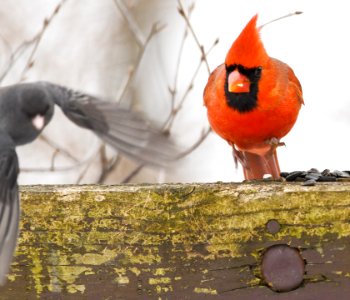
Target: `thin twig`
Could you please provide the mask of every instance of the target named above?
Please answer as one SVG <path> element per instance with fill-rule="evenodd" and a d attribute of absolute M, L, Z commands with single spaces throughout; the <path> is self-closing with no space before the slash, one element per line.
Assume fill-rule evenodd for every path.
<path fill-rule="evenodd" d="M 126 184 L 124 183 L 129 183 L 135 176 L 139 174 L 141 170 L 145 167 L 145 164 L 141 164 L 138 166 L 125 177 L 121 182 L 121 183 Z"/>
<path fill-rule="evenodd" d="M 138 54 L 134 67 L 130 69 L 128 77 L 126 82 L 123 86 L 122 91 L 118 93 L 119 97 L 116 101 L 119 103 L 120 102 L 121 102 L 125 95 L 127 91 L 130 87 L 133 79 L 135 76 L 140 65 L 142 59 L 144 55 L 146 49 L 153 36 L 157 34 L 162 30 L 164 29 L 164 26 L 159 26 L 158 23 L 154 23 L 152 27 L 150 32 L 145 41 Z"/>
<path fill-rule="evenodd" d="M 106 153 L 106 145 L 105 143 L 101 143 L 98 152 L 100 159 L 101 164 L 102 172 L 103 173 L 105 169 L 108 169 L 108 159 Z M 93 159 L 90 160 L 92 161 L 88 161 L 86 166 L 82 172 L 81 173 L 77 180 L 77 183 L 78 185 L 86 174 L 92 163 Z"/>
<path fill-rule="evenodd" d="M 59 153 L 70 159 L 76 163 L 79 162 L 79 159 L 72 155 L 69 151 L 64 149 L 49 138 L 44 134 L 39 135 L 39 139 L 55 150 L 55 151 L 53 155 L 54 156 L 58 155 L 55 153 Z M 51 165 L 54 165 L 54 161 L 51 161 Z"/>
<path fill-rule="evenodd" d="M 133 35 L 136 42 L 139 48 L 139 52 L 136 59 L 134 66 L 129 69 L 128 76 L 122 84 L 119 90 L 117 95 L 116 102 L 121 102 L 130 86 L 134 77 L 136 74 L 147 47 L 151 39 L 165 27 L 163 26 L 159 26 L 157 22 L 153 24 L 150 32 L 147 37 L 145 37 L 133 15 L 130 12 L 128 8 L 125 4 L 123 0 L 113 0 L 116 6 L 123 16 L 130 31 Z"/>
<path fill-rule="evenodd" d="M 110 173 L 112 173 L 119 165 L 121 161 L 121 156 L 117 154 L 116 154 L 113 158 L 109 160 L 109 165 L 104 168 L 103 168 L 99 178 L 96 182 L 100 184 L 104 183 Z"/>
<path fill-rule="evenodd" d="M 55 168 L 55 160 L 58 154 L 60 153 L 60 149 L 59 148 L 55 148 L 57 149 L 54 149 L 54 153 L 52 154 L 51 161 L 51 166 L 50 168 L 53 172 Z"/>
<path fill-rule="evenodd" d="M 100 156 L 100 161 L 102 168 L 103 171 L 108 165 L 108 160 L 106 152 L 106 144 L 104 143 L 102 143 L 102 146 L 101 144 L 99 152 Z"/>
<path fill-rule="evenodd" d="M 181 154 L 176 157 L 177 160 L 182 158 L 193 152 L 196 149 L 203 143 L 210 133 L 211 132 L 211 128 L 210 127 L 202 131 L 202 133 L 199 139 L 191 146 L 186 150 L 181 153 Z"/>
<path fill-rule="evenodd" d="M 49 17 L 44 19 L 43 25 L 39 33 L 30 41 L 29 40 L 29 45 L 34 44 L 33 48 L 31 52 L 27 61 L 26 65 L 21 74 L 20 81 L 23 81 L 28 70 L 32 68 L 34 64 L 34 57 L 37 51 L 39 45 L 48 27 L 51 23 L 52 21 L 59 12 L 61 8 L 65 3 L 68 0 L 61 0 L 59 4 L 57 5 L 52 13 Z"/>
<path fill-rule="evenodd" d="M 176 117 L 178 113 L 181 109 L 189 94 L 192 90 L 194 86 L 195 81 L 199 73 L 201 67 L 203 63 L 203 60 L 201 59 L 198 64 L 194 72 L 189 84 L 184 94 L 179 102 L 176 107 L 173 107 L 172 111 L 171 111 L 169 116 L 165 123 L 164 128 L 165 131 L 170 131 Z M 216 39 L 213 44 L 205 54 L 206 56 L 207 57 L 215 46 L 216 46 L 220 40 Z"/>
<path fill-rule="evenodd" d="M 89 161 L 88 161 L 85 167 L 81 173 L 80 174 L 76 181 L 76 184 L 80 184 L 82 180 L 91 166 L 94 160 L 92 159 Z"/>
<path fill-rule="evenodd" d="M 192 145 L 186 150 L 184 151 L 175 158 L 174 157 L 174 161 L 178 160 L 186 156 L 191 153 L 196 149 L 203 143 L 210 133 L 211 132 L 211 128 L 207 128 L 205 131 L 204 129 L 199 139 Z M 137 176 L 146 165 L 142 164 L 133 169 L 121 182 L 122 183 L 128 183 L 136 176 Z"/>
<path fill-rule="evenodd" d="M 68 0 L 62 0 L 55 8 L 53 12 L 50 17 L 45 19 L 42 27 L 38 33 L 34 35 L 34 37 L 27 41 L 25 41 L 18 46 L 15 51 L 12 52 L 6 67 L 0 76 L 0 83 L 5 79 L 14 65 L 30 46 L 34 44 L 34 46 L 25 66 L 21 74 L 20 81 L 24 80 L 25 73 L 32 67 L 34 63 L 33 58 L 38 48 L 40 42 L 45 32 L 55 16 L 57 15 L 60 9 L 65 3 Z"/>
<path fill-rule="evenodd" d="M 121 86 L 116 99 L 117 102 L 121 102 L 129 88 L 131 84 L 133 79 L 136 74 L 147 47 L 152 38 L 162 30 L 164 29 L 164 26 L 159 26 L 159 23 L 154 23 L 147 37 L 145 39 L 136 21 L 130 12 L 125 4 L 122 0 L 114 0 L 114 2 L 122 14 L 139 47 L 139 52 L 134 65 L 129 71 L 128 76 Z M 109 173 L 110 173 L 116 169 L 120 162 L 120 158 L 118 156 L 107 168 L 103 168 L 98 181 L 100 183 L 104 182 Z M 128 177 L 132 178 L 145 166 L 140 164 L 136 169 L 140 170 L 139 171 L 135 170 L 121 182 L 126 182 L 129 180 Z"/>
<path fill-rule="evenodd" d="M 121 102 L 121 101 L 124 97 L 130 85 L 134 75 L 135 71 L 134 67 L 130 67 L 128 72 L 128 76 L 124 78 L 119 87 L 117 94 L 115 98 L 117 103 Z"/>
<path fill-rule="evenodd" d="M 208 61 L 206 57 L 204 46 L 200 44 L 199 40 L 196 34 L 190 21 L 188 13 L 185 12 L 183 5 L 181 0 L 178 0 L 178 4 L 179 6 L 178 10 L 180 14 L 184 19 L 199 49 L 201 53 L 201 58 L 204 62 L 206 66 L 207 70 L 209 74 L 211 73 Z"/>
<path fill-rule="evenodd" d="M 176 67 L 173 85 L 171 88 L 169 85 L 169 91 L 171 95 L 171 100 L 170 98 L 171 104 L 171 112 L 174 110 L 175 106 L 175 102 L 177 91 L 177 84 L 179 76 L 180 70 L 181 60 L 182 60 L 185 43 L 188 36 L 188 28 L 189 27 L 185 26 L 183 37 L 182 37 L 178 53 L 178 55 L 176 63 Z M 189 11 L 189 17 L 190 17 L 193 10 L 193 9 Z M 194 8 L 194 4 L 192 7 Z M 167 123 L 166 121 L 165 124 Z"/>
<path fill-rule="evenodd" d="M 6 48 L 10 54 L 10 57 L 7 64 L 7 67 L 5 67 L 3 72 L 0 76 L 0 83 L 1 83 L 3 79 L 7 74 L 9 66 L 13 60 L 14 58 L 14 54 L 12 50 L 12 48 L 9 42 L 5 39 L 3 35 L 0 34 L 0 37 L 3 43 L 3 44 Z"/>
<path fill-rule="evenodd" d="M 179 68 L 181 61 L 182 54 L 185 42 L 187 35 L 187 31 L 186 29 L 182 40 L 180 46 L 179 54 L 177 60 L 177 64 L 173 87 L 168 89 L 171 95 L 171 111 L 169 116 L 164 125 L 163 130 L 165 132 L 169 132 L 173 124 L 175 118 L 178 113 L 182 107 L 190 92 L 193 88 L 195 80 L 202 64 L 205 64 L 209 75 L 210 74 L 210 70 L 207 58 L 207 56 L 216 45 L 217 45 L 220 40 L 216 39 L 213 44 L 207 52 L 205 52 L 204 47 L 200 43 L 196 34 L 190 22 L 190 16 L 194 8 L 194 3 L 190 6 L 187 13 L 185 13 L 183 6 L 180 0 L 178 0 L 179 4 L 179 12 L 182 16 L 186 22 L 186 26 L 190 31 L 198 46 L 201 52 L 201 58 L 199 63 L 185 92 L 178 105 L 175 108 L 175 100 L 177 92 L 177 82 L 179 74 Z M 212 130 L 209 128 L 204 131 L 199 139 L 190 147 L 177 156 L 175 160 L 182 158 L 190 153 L 200 146 L 207 137 Z M 131 181 L 146 165 L 142 164 L 133 169 L 123 180 L 122 183 L 126 183 Z"/>
<path fill-rule="evenodd" d="M 264 25 L 259 26 L 259 30 L 260 30 L 264 27 L 272 23 L 283 19 L 286 18 L 296 15 L 299 15 L 303 13 L 300 11 L 296 11 L 291 13 L 290 13 L 286 15 L 282 16 L 267 22 L 268 23 L 262 24 Z"/>
<path fill-rule="evenodd" d="M 19 45 L 16 50 L 12 52 L 6 67 L 5 67 L 3 72 L 0 76 L 0 83 L 4 80 L 11 70 L 15 64 L 19 59 L 31 45 L 35 42 L 35 38 L 28 41 L 26 41 Z"/>
<path fill-rule="evenodd" d="M 144 35 L 139 27 L 137 22 L 134 17 L 130 12 L 128 8 L 125 4 L 123 0 L 114 0 L 114 2 L 120 12 L 128 25 L 129 29 L 132 33 L 139 47 L 141 48 L 145 45 L 146 41 L 146 39 Z"/>
<path fill-rule="evenodd" d="M 76 162 L 75 163 L 75 164 L 65 167 L 58 167 L 52 168 L 52 160 L 50 167 L 46 168 L 21 168 L 21 172 L 56 172 L 54 171 L 61 172 L 70 171 L 77 168 L 85 165 L 96 158 L 99 152 L 100 146 L 97 147 L 97 150 L 94 150 L 91 155 L 88 155 L 87 158 L 80 161 L 64 150 L 60 147 L 55 144 L 51 145 L 47 144 L 54 148 L 55 152 L 58 151 L 62 154 Z M 50 143 L 53 141 L 49 141 Z"/>

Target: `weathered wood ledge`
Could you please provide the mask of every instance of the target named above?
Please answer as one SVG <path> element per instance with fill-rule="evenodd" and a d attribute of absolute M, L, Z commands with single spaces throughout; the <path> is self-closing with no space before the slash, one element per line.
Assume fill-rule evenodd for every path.
<path fill-rule="evenodd" d="M 180 184 L 148 185 L 82 186 L 21 186 L 22 211 L 19 243 L 7 284 L 0 289 L 0 299 L 240 299 L 349 299 L 350 291 L 350 182 L 320 183 L 312 187 L 305 187 L 297 183 L 269 182 L 252 183 Z M 292 280 L 296 280 L 295 286 L 288 286 Z M 270 263 L 267 253 L 274 259 Z"/>

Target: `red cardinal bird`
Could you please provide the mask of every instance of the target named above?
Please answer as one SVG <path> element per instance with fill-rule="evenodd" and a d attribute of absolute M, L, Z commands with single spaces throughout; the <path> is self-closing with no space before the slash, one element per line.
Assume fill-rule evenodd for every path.
<path fill-rule="evenodd" d="M 235 162 L 239 161 L 243 167 L 245 179 L 261 179 L 266 174 L 270 174 L 274 178 L 280 178 L 280 171 L 276 152 L 276 148 L 281 144 L 280 139 L 290 131 L 296 121 L 300 109 L 303 102 L 301 86 L 293 71 L 287 64 L 268 56 L 261 41 L 259 33 L 260 29 L 256 27 L 257 15 L 255 15 L 246 26 L 231 47 L 226 57 L 225 64 L 218 66 L 210 76 L 204 92 L 204 103 L 207 108 L 209 121 L 213 130 L 230 144 L 233 148 Z"/>

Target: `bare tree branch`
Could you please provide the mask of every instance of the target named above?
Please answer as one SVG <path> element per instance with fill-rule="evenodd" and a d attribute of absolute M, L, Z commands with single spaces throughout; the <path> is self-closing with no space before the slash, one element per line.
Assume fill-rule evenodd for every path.
<path fill-rule="evenodd" d="M 164 29 L 164 26 L 159 26 L 159 23 L 154 23 L 149 33 L 145 39 L 136 21 L 123 1 L 124 0 L 114 0 L 114 2 L 124 18 L 137 43 L 139 50 L 136 60 L 134 64 L 129 70 L 128 76 L 122 84 L 118 92 L 116 100 L 118 103 L 122 101 L 126 93 L 129 89 L 136 74 L 146 50 L 148 45 L 154 36 Z M 98 183 L 103 183 L 107 176 L 116 169 L 120 161 L 119 157 L 113 161 L 109 165 L 103 164 L 102 171 L 99 178 Z M 131 178 L 135 176 L 145 165 L 138 166 L 139 171 L 137 171 L 135 175 L 131 174 Z M 124 180 L 128 180 L 128 176 L 121 182 L 124 182 Z M 101 158 L 103 162 L 103 158 L 101 157 Z"/>
<path fill-rule="evenodd" d="M 164 125 L 163 131 L 169 133 L 174 123 L 175 119 L 182 107 L 194 85 L 197 76 L 203 63 L 204 63 L 209 74 L 210 74 L 210 70 L 207 57 L 213 48 L 218 44 L 219 40 L 217 38 L 207 52 L 205 51 L 203 46 L 201 45 L 190 21 L 191 14 L 195 6 L 193 2 L 185 13 L 181 0 L 178 0 L 179 6 L 178 10 L 180 14 L 184 19 L 186 23 L 186 28 L 182 38 L 176 63 L 176 67 L 173 86 L 169 90 L 171 97 L 171 110 L 169 116 Z M 201 52 L 201 58 L 187 87 L 184 94 L 176 106 L 177 86 L 180 66 L 184 47 L 188 33 L 189 30 L 197 45 Z M 199 139 L 191 146 L 174 159 L 180 159 L 191 153 L 203 143 L 211 131 L 211 128 L 206 128 L 202 133 Z M 123 180 L 122 183 L 129 182 L 146 166 L 142 164 L 133 169 Z"/>
<path fill-rule="evenodd" d="M 176 67 L 173 85 L 171 88 L 169 85 L 169 91 L 171 95 L 171 112 L 174 110 L 175 106 L 175 101 L 177 93 L 177 86 L 180 70 L 181 60 L 182 60 L 185 43 L 188 36 L 188 28 L 186 25 L 183 35 L 180 45 L 176 62 Z M 190 10 L 189 13 L 189 17 L 191 16 L 192 10 Z M 168 120 L 164 123 L 167 124 Z M 194 8 L 194 4 L 192 7 Z"/>
<path fill-rule="evenodd" d="M 179 8 L 179 12 L 185 21 L 186 25 L 176 61 L 176 67 L 174 79 L 172 87 L 169 86 L 171 109 L 170 115 L 163 129 L 165 132 L 169 132 L 174 125 L 175 119 L 192 90 L 201 67 L 204 63 L 208 72 L 211 73 L 207 59 L 209 53 L 218 42 L 216 40 L 209 50 L 205 51 L 204 46 L 201 45 L 192 25 L 191 26 L 190 18 L 195 6 L 190 4 L 186 12 L 183 6 L 181 0 L 178 0 Z M 108 159 L 106 152 L 105 145 L 99 145 L 92 155 L 82 160 L 61 147 L 45 136 L 41 134 L 41 139 L 54 150 L 51 159 L 49 168 L 23 168 L 22 171 L 27 172 L 40 172 L 69 171 L 83 167 L 77 179 L 78 184 L 81 182 L 93 163 L 96 162 L 96 157 L 100 157 L 101 171 L 98 181 L 100 183 L 104 182 L 109 174 L 115 170 L 120 165 L 121 155 L 117 154 Z M 121 85 L 117 94 L 116 101 L 119 102 L 123 100 L 133 81 L 149 44 L 152 40 L 164 27 L 154 23 L 148 35 L 144 35 L 139 25 L 124 0 L 113 0 L 116 6 L 125 20 L 128 27 L 134 38 L 139 50 L 135 61 Z M 11 55 L 10 60 L 5 70 L 0 76 L 0 83 L 6 76 L 20 57 L 30 49 L 30 52 L 24 68 L 19 79 L 23 82 L 27 73 L 35 65 L 35 56 L 45 33 L 62 6 L 68 0 L 61 0 L 50 16 L 43 21 L 43 25 L 40 31 L 31 39 L 22 43 Z M 194 71 L 191 79 L 182 95 L 178 95 L 178 87 L 180 75 L 180 67 L 183 55 L 185 43 L 189 36 L 193 38 L 201 53 L 200 61 Z M 210 132 L 210 128 L 203 130 L 200 137 L 196 140 L 194 144 L 184 151 L 175 159 L 179 159 L 187 155 L 196 149 L 206 138 Z M 130 182 L 138 174 L 142 171 L 145 166 L 144 164 L 140 164 L 129 173 L 122 181 L 123 183 Z M 56 159 L 60 154 L 73 161 L 73 165 L 66 167 L 60 167 L 56 166 Z"/>
<path fill-rule="evenodd" d="M 34 37 L 29 40 L 24 42 L 18 46 L 16 50 L 12 52 L 7 65 L 3 72 L 0 76 L 0 84 L 4 80 L 14 65 L 18 60 L 25 52 L 29 47 L 33 45 L 33 48 L 31 52 L 24 68 L 22 71 L 19 81 L 23 81 L 28 70 L 32 68 L 34 64 L 34 57 L 40 43 L 47 29 L 59 12 L 61 8 L 67 0 L 61 0 L 55 8 L 51 15 L 43 21 L 43 25 L 41 29 Z"/>
<path fill-rule="evenodd" d="M 97 183 L 101 184 L 104 183 L 110 173 L 112 173 L 119 165 L 121 161 L 121 156 L 117 154 L 118 155 L 113 156 L 113 158 L 108 161 L 108 165 L 104 166 L 102 169 L 102 171 L 98 180 L 97 179 Z"/>
<path fill-rule="evenodd" d="M 114 2 L 120 12 L 128 25 L 129 30 L 131 31 L 140 49 L 141 48 L 146 44 L 146 39 L 137 22 L 134 17 L 130 12 L 128 8 L 125 4 L 123 0 L 114 0 Z"/>
<path fill-rule="evenodd" d="M 199 73 L 201 67 L 203 63 L 204 62 L 201 58 L 187 87 L 184 94 L 178 104 L 172 108 L 172 110 L 170 113 L 168 118 L 165 123 L 164 128 L 165 131 L 170 131 L 176 117 L 178 113 L 181 109 L 189 94 L 192 90 L 194 86 L 195 82 L 196 79 Z M 206 57 L 209 55 L 213 48 L 219 43 L 218 39 L 214 41 L 214 42 L 210 49 L 205 53 Z"/>
<path fill-rule="evenodd" d="M 140 173 L 140 172 L 145 166 L 146 165 L 142 164 L 138 166 L 125 177 L 125 178 L 120 182 L 124 184 L 127 183 L 131 182 L 132 179 Z"/>
<path fill-rule="evenodd" d="M 130 87 L 133 79 L 136 74 L 147 47 L 152 38 L 162 30 L 164 29 L 164 26 L 159 26 L 158 23 L 154 23 L 152 27 L 150 32 L 147 37 L 144 44 L 140 48 L 139 52 L 134 65 L 135 66 L 131 67 L 126 81 L 124 85 L 122 85 L 122 89 L 119 91 L 118 95 L 117 102 L 121 102 L 125 95 L 127 91 Z"/>
<path fill-rule="evenodd" d="M 54 166 L 54 168 L 51 166 L 55 163 L 51 161 L 50 167 L 46 168 L 22 168 L 21 166 L 21 172 L 56 172 L 54 171 L 61 172 L 70 171 L 85 165 L 94 160 L 97 156 L 100 150 L 100 143 L 98 146 L 96 151 L 96 149 L 90 154 L 85 159 L 79 160 L 73 156 L 68 152 L 65 153 L 63 149 L 55 144 L 52 145 L 52 146 L 54 150 L 53 156 L 57 156 L 57 151 L 62 154 L 63 154 L 68 158 L 74 161 L 75 162 L 73 165 L 65 167 L 60 167 Z"/>
<path fill-rule="evenodd" d="M 54 166 L 54 158 L 58 155 L 56 154 L 61 154 L 66 157 L 73 161 L 73 162 L 78 163 L 79 161 L 79 159 L 72 155 L 69 151 L 64 149 L 49 138 L 44 134 L 39 135 L 39 139 L 55 150 L 55 151 L 51 160 L 51 166 Z"/>
<path fill-rule="evenodd" d="M 199 139 L 192 145 L 186 150 L 184 151 L 177 157 L 174 159 L 176 160 L 180 159 L 186 156 L 191 153 L 196 149 L 203 143 L 210 133 L 211 132 L 211 128 L 204 129 Z M 132 179 L 140 173 L 145 166 L 143 163 L 132 170 L 121 182 L 122 183 L 127 183 L 131 182 Z"/>
<path fill-rule="evenodd" d="M 51 23 L 52 21 L 59 12 L 62 6 L 63 5 L 64 5 L 67 0 L 61 0 L 59 4 L 56 7 L 50 16 L 44 20 L 42 28 L 40 32 L 30 41 L 29 40 L 29 44 L 33 44 L 33 48 L 31 52 L 27 61 L 27 63 L 21 75 L 20 81 L 22 81 L 25 79 L 25 75 L 28 70 L 33 67 L 34 63 L 34 57 L 37 51 L 39 45 L 48 27 Z"/>
<path fill-rule="evenodd" d="M 199 139 L 191 146 L 186 150 L 181 153 L 177 158 L 178 159 L 182 158 L 193 152 L 196 149 L 203 143 L 210 133 L 211 132 L 211 128 L 210 127 L 208 128 L 203 130 L 201 135 Z"/>
<path fill-rule="evenodd" d="M 209 74 L 211 73 L 210 69 L 209 64 L 206 57 L 204 46 L 200 43 L 198 38 L 190 22 L 189 16 L 188 12 L 185 12 L 183 5 L 181 0 L 178 0 L 178 4 L 179 6 L 178 10 L 180 14 L 184 19 L 195 41 L 201 53 L 201 58 L 204 62 L 206 66 L 207 70 Z M 190 7 L 189 11 L 191 11 L 193 8 Z"/>

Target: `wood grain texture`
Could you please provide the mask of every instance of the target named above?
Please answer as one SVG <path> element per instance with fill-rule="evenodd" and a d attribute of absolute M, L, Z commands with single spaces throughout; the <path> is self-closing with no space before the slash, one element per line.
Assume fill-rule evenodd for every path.
<path fill-rule="evenodd" d="M 238 184 L 181 184 L 102 186 L 25 186 L 21 188 L 22 213 L 20 238 L 8 283 L 0 289 L 0 299 L 241 299 L 349 299 L 350 291 L 350 183 L 326 183 L 311 187 L 279 182 L 258 182 Z M 260 263 L 263 250 L 274 244 L 287 244 L 298 249 L 306 262 L 306 272 L 302 286 L 291 292 L 277 293 L 268 288 L 261 277 Z M 267 231 L 266 223 L 272 219 L 278 220 L 281 229 L 273 235 Z"/>

